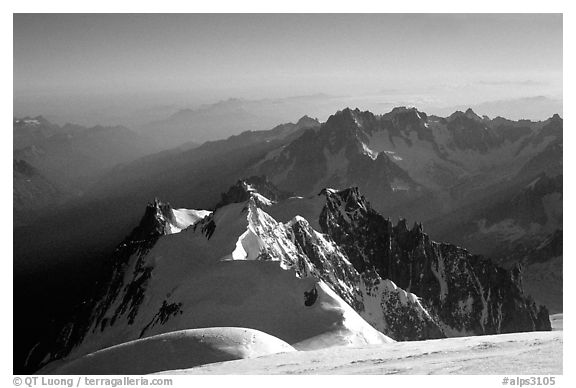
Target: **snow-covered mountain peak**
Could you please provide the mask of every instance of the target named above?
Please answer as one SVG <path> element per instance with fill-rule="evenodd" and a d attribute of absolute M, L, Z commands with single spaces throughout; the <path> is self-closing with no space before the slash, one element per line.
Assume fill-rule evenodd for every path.
<path fill-rule="evenodd" d="M 214 207 L 217 209 L 228 204 L 235 203 L 242 203 L 252 199 L 262 206 L 268 206 L 280 200 L 288 198 L 293 195 L 292 193 L 278 189 L 266 176 L 251 176 L 251 177 L 243 179 L 237 181 L 236 184 L 230 187 L 227 192 L 221 194 L 221 201 Z"/>
<path fill-rule="evenodd" d="M 148 204 L 139 225 L 136 229 L 133 236 L 133 240 L 144 240 L 161 236 L 180 232 L 182 230 L 194 225 L 199 221 L 211 214 L 211 211 L 204 210 L 182 209 L 173 209 L 168 203 L 164 203 L 156 198 L 153 202 Z"/>

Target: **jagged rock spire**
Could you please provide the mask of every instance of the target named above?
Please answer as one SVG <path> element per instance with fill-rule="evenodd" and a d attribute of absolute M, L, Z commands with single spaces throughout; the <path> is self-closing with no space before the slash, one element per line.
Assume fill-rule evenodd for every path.
<path fill-rule="evenodd" d="M 149 203 L 146 208 L 145 212 L 137 228 L 132 232 L 132 238 L 136 240 L 141 240 L 166 234 L 167 232 L 168 223 L 173 222 L 174 217 L 170 203 L 164 203 L 157 198 L 155 198 L 153 202 Z"/>

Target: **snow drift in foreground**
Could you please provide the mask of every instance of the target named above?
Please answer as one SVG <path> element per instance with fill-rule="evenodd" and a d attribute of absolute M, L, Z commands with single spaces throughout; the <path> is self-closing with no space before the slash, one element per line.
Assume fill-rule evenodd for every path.
<path fill-rule="evenodd" d="M 121 344 L 92 353 L 70 362 L 45 373 L 64 374 L 147 374 L 177 368 L 187 368 L 210 363 L 257 357 L 270 354 L 295 351 L 295 349 L 282 340 L 257 330 L 231 327 L 217 327 L 213 328 L 183 330 L 154 336 Z"/>
<path fill-rule="evenodd" d="M 563 331 L 535 332 L 452 338 L 421 341 L 397 342 L 389 344 L 358 347 L 342 347 L 305 352 L 296 352 L 271 355 L 249 360 L 242 360 L 210 364 L 189 369 L 168 371 L 163 374 L 212 374 L 216 375 L 231 374 L 408 374 L 476 374 L 557 375 L 562 374 L 562 353 Z"/>

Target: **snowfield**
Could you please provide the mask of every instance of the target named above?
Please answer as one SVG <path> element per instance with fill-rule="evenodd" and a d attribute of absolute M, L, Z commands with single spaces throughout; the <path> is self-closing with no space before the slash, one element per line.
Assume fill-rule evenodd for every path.
<path fill-rule="evenodd" d="M 231 327 L 222 327 L 176 331 L 122 344 L 101 350 L 64 364 L 54 364 L 38 373 L 45 374 L 144 374 L 153 373 L 185 375 L 194 374 L 224 375 L 229 374 L 257 375 L 266 374 L 475 374 L 562 375 L 563 314 L 551 315 L 553 331 L 452 338 L 436 340 L 397 342 L 375 345 L 338 346 L 306 351 L 306 346 L 292 346 L 277 338 L 257 330 Z"/>
<path fill-rule="evenodd" d="M 167 371 L 162 374 L 212 374 L 216 375 L 235 374 L 382 374 L 475 374 L 558 375 L 563 373 L 562 356 L 563 331 L 551 331 L 453 338 L 422 341 L 398 342 L 382 345 L 373 345 L 358 347 L 341 347 L 311 351 L 303 351 L 270 355 L 252 359 L 215 363 L 184 370 Z"/>
<path fill-rule="evenodd" d="M 218 327 L 214 328 L 184 330 L 158 335 L 113 346 L 82 357 L 54 369 L 41 371 L 41 373 L 66 374 L 145 374 L 162 371 L 176 367 L 186 368 L 209 363 L 254 357 L 281 352 L 294 352 L 294 348 L 283 341 L 277 338 L 257 330 L 231 327 Z"/>

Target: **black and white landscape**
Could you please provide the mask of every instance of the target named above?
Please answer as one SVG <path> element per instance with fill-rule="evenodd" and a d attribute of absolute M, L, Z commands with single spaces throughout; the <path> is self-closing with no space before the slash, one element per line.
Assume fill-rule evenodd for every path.
<path fill-rule="evenodd" d="M 13 121 L 14 372 L 20 374 L 539 374 L 562 375 L 563 315 L 563 152 L 561 15 L 205 15 L 53 15 L 15 15 L 15 109 Z M 177 106 L 158 91 L 157 110 L 145 100 L 126 102 L 112 95 L 109 110 L 94 97 L 90 111 L 82 103 L 91 87 L 104 94 L 109 68 L 78 62 L 73 68 L 102 75 L 102 84 L 84 83 L 83 97 L 76 100 L 58 94 L 48 102 L 29 90 L 36 71 L 73 84 L 78 73 L 64 74 L 35 46 L 54 33 L 69 44 L 55 47 L 70 58 L 79 53 L 103 53 L 97 42 L 117 31 L 119 42 L 105 41 L 110 55 L 140 33 L 168 24 L 195 32 L 199 51 L 210 53 L 212 28 L 233 44 L 232 32 L 257 40 L 247 45 L 256 56 L 241 54 L 226 45 L 212 59 L 237 61 L 240 71 L 218 64 L 190 95 L 204 103 Z M 388 55 L 370 52 L 346 63 L 359 74 L 327 80 L 305 58 L 360 55 L 345 37 L 339 44 L 352 50 L 347 54 L 321 28 L 335 25 L 366 41 L 358 44 L 363 49 L 378 40 Z M 283 48 L 290 54 L 300 47 L 299 58 L 281 59 L 311 73 L 285 78 L 263 69 L 261 84 L 240 73 L 245 63 L 266 58 L 259 50 Z M 436 47 L 421 47 L 421 64 L 403 70 L 396 62 L 415 58 L 412 48 L 380 40 L 378 33 L 394 33 L 384 22 L 404 30 L 406 23 L 418 29 L 395 38 L 406 44 L 435 36 Z M 537 79 L 502 79 L 523 73 L 515 67 L 527 46 L 546 45 L 550 55 L 528 69 Z M 156 47 L 137 37 L 134 47 L 103 62 L 125 64 L 126 58 L 146 59 L 141 48 Z M 279 32 L 294 24 L 304 29 L 273 43 L 263 35 L 275 22 Z M 174 49 L 189 36 L 174 28 L 173 42 L 164 31 L 152 39 Z M 472 54 L 444 47 L 472 35 L 480 40 Z M 515 31 L 526 24 L 548 31 L 537 42 Z M 238 84 L 207 86 L 224 68 Z M 360 76 L 371 59 L 389 70 Z M 164 59 L 166 70 L 182 66 L 180 52 Z M 498 44 L 483 46 L 495 31 L 512 34 Z M 451 74 L 468 82 L 464 88 L 445 86 Z M 206 72 L 189 41 L 190 60 L 200 72 Z M 128 79 L 143 83 L 158 70 L 142 61 L 149 74 Z M 499 52 L 514 45 L 515 58 L 502 59 Z M 23 64 L 32 58 L 47 61 L 42 69 Z M 468 57 L 485 61 L 479 68 L 464 66 Z M 81 23 L 87 23 L 97 34 L 85 38 Z M 379 92 L 360 92 L 366 81 Z M 327 66 L 324 74 L 334 74 L 340 66 Z M 461 30 L 462 38 L 438 25 Z M 317 31 L 315 44 L 302 40 Z M 388 77 L 392 70 L 407 86 Z M 434 82 L 421 79 L 428 70 Z"/>

